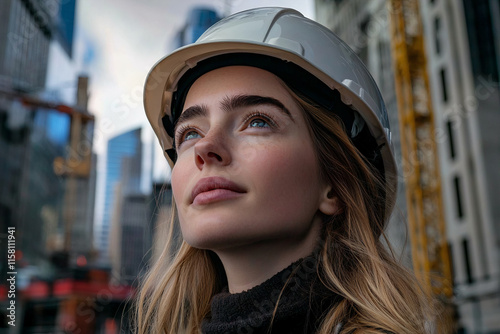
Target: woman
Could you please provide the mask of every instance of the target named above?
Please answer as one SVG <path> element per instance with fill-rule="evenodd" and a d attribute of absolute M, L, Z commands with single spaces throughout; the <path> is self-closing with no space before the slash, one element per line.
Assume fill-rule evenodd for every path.
<path fill-rule="evenodd" d="M 379 240 L 393 207 L 396 188 L 395 164 L 390 148 L 387 114 L 378 89 L 366 69 L 352 51 L 330 31 L 293 10 L 278 8 L 260 8 L 233 15 L 214 25 L 194 44 L 178 50 L 155 65 L 148 77 L 145 88 L 145 110 L 172 167 L 172 190 L 183 239 L 180 250 L 170 255 L 170 243 L 166 243 L 163 253 L 143 284 L 137 304 L 139 333 L 424 333 L 427 304 L 412 275 L 396 262 Z"/>

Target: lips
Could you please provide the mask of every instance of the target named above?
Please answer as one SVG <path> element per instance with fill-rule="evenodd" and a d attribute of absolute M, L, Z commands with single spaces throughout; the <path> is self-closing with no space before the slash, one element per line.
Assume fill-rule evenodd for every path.
<path fill-rule="evenodd" d="M 241 194 L 246 192 L 245 189 L 233 182 L 226 179 L 222 177 L 207 177 L 209 178 L 204 178 L 198 181 L 192 191 L 191 202 L 194 204 L 207 204 L 216 201 L 237 197 Z"/>

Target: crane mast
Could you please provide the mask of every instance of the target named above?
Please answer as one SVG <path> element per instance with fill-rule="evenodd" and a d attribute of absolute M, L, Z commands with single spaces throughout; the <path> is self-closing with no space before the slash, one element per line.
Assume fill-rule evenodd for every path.
<path fill-rule="evenodd" d="M 389 0 L 390 7 L 392 52 L 394 64 L 396 94 L 397 98 L 405 185 L 413 264 L 415 274 L 428 294 L 449 303 L 453 294 L 450 258 L 447 244 L 441 190 L 441 183 L 437 148 L 435 136 L 435 128 L 428 74 L 421 15 L 418 0 Z M 450 316 L 438 323 L 439 333 L 444 333 L 443 326 L 450 327 Z"/>

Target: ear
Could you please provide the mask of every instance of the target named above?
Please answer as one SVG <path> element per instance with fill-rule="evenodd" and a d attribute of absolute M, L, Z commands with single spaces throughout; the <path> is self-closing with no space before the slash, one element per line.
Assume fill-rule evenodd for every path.
<path fill-rule="evenodd" d="M 340 202 L 339 197 L 335 195 L 333 190 L 331 186 L 327 186 L 329 187 L 325 187 L 325 189 L 322 195 L 320 200 L 319 211 L 326 215 L 330 216 L 336 214 L 340 209 Z"/>

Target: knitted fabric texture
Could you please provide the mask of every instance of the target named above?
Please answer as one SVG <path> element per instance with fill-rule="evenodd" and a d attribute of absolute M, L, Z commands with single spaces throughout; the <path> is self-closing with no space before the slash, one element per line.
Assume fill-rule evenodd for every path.
<path fill-rule="evenodd" d="M 232 333 L 259 334 L 269 333 L 304 334 L 315 333 L 324 313 L 340 300 L 338 296 L 329 291 L 321 284 L 317 274 L 317 263 L 314 257 L 309 256 L 294 263 L 263 283 L 247 291 L 233 294 L 229 293 L 227 288 L 213 297 L 211 305 L 211 313 L 202 324 L 202 333 L 209 334 L 227 334 Z"/>

